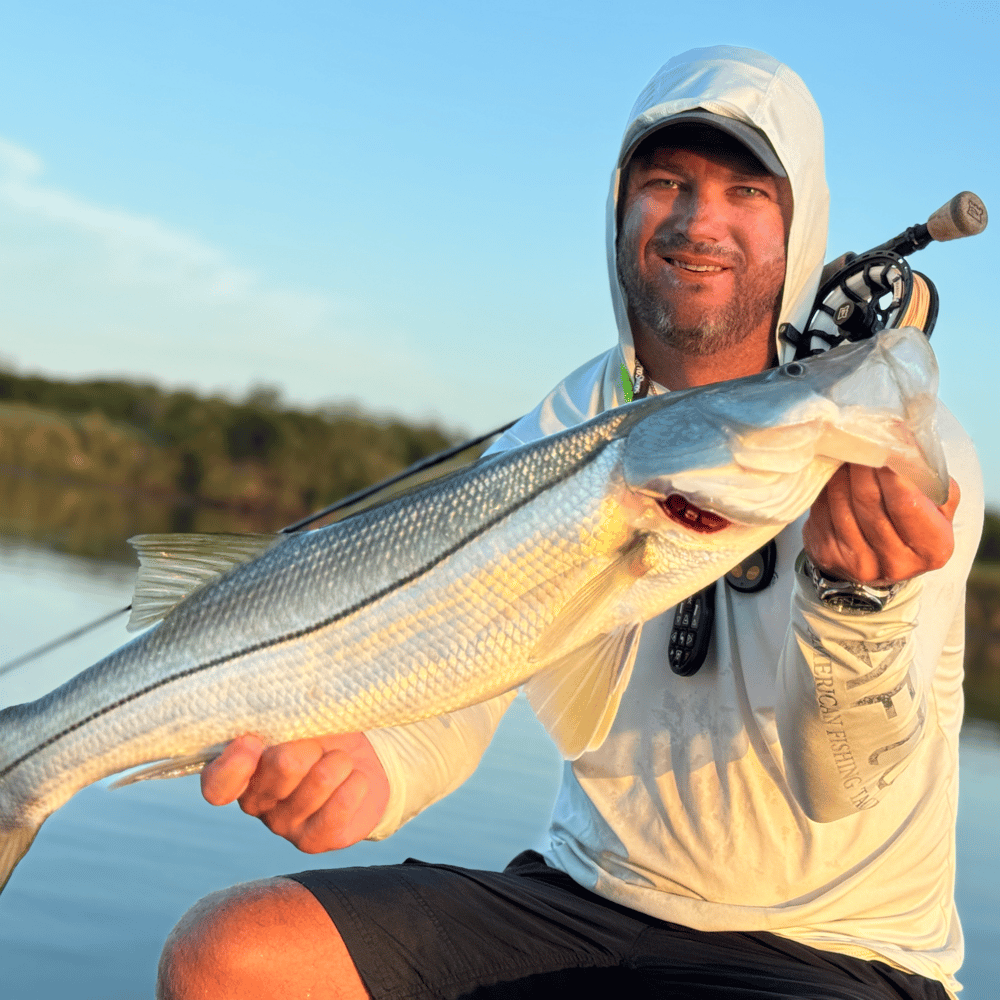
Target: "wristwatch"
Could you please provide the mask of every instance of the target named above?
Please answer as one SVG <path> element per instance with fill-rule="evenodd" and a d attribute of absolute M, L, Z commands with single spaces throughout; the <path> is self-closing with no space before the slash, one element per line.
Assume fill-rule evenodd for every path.
<path fill-rule="evenodd" d="M 811 581 L 819 600 L 829 607 L 841 613 L 852 615 L 863 615 L 882 611 L 899 591 L 901 583 L 881 587 L 828 577 L 815 567 L 803 551 L 800 555 L 798 569 Z"/>

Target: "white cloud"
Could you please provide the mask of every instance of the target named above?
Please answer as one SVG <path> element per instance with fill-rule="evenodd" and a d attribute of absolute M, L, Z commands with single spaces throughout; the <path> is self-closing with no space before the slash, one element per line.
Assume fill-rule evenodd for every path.
<path fill-rule="evenodd" d="M 267 377 L 276 349 L 312 353 L 323 348 L 350 352 L 353 338 L 337 331 L 348 305 L 322 293 L 280 286 L 232 260 L 226 252 L 155 218 L 97 204 L 44 182 L 44 162 L 32 152 L 0 138 L 0 281 L 5 289 L 0 301 L 0 348 L 22 368 L 69 374 L 120 371 L 167 381 L 234 389 Z M 326 397 L 338 396 L 341 387 L 330 383 Z"/>
<path fill-rule="evenodd" d="M 60 376 L 122 375 L 238 395 L 259 382 L 279 385 L 285 398 L 304 405 L 353 400 L 370 409 L 465 424 L 482 402 L 481 385 L 462 376 L 463 360 L 448 351 L 431 364 L 428 337 L 408 327 L 392 329 L 377 301 L 341 299 L 322 292 L 284 286 L 234 261 L 225 251 L 156 218 L 102 205 L 46 183 L 44 162 L 32 152 L 0 138 L 0 353 L 20 370 L 45 372 Z"/>
<path fill-rule="evenodd" d="M 270 296 L 254 273 L 230 262 L 222 251 L 187 233 L 171 227 L 153 218 L 95 204 L 40 182 L 45 166 L 34 153 L 0 138 L 0 203 L 10 210 L 53 227 L 92 237 L 92 249 L 104 255 L 105 275 L 109 283 L 169 288 L 173 293 L 213 301 L 237 301 Z M 305 314 L 315 316 L 330 305 L 322 296 L 304 295 Z M 281 305 L 286 305 L 299 294 L 280 293 Z M 91 270 L 95 262 L 87 261 Z"/>
<path fill-rule="evenodd" d="M 43 168 L 42 161 L 33 153 L 21 147 L 0 138 L 0 171 L 5 182 L 9 180 L 18 180 L 25 181 L 42 172 Z"/>

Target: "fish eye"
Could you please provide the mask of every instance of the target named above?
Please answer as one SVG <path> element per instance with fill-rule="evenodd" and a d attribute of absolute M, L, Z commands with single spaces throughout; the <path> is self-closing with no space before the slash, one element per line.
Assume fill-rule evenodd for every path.
<path fill-rule="evenodd" d="M 784 366 L 784 373 L 790 377 L 797 378 L 804 376 L 806 372 L 805 367 L 801 364 L 797 362 L 791 362 Z"/>

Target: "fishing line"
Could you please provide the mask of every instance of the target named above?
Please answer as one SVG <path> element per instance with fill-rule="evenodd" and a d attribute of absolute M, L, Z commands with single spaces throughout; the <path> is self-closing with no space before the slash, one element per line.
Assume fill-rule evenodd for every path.
<path fill-rule="evenodd" d="M 278 534 L 294 533 L 327 516 L 345 508 L 353 506 L 394 485 L 423 471 L 441 464 L 461 453 L 505 432 L 516 423 L 516 419 L 497 428 L 437 453 L 419 460 L 397 474 L 345 497 L 281 529 Z M 132 607 L 131 603 L 125 607 L 107 613 L 0 666 L 0 676 L 12 671 L 130 611 Z"/>
<path fill-rule="evenodd" d="M 28 662 L 60 646 L 73 640 L 127 612 L 131 609 L 131 604 L 123 608 L 109 612 L 99 618 L 47 643 L 0 666 L 0 676 L 7 673 Z"/>

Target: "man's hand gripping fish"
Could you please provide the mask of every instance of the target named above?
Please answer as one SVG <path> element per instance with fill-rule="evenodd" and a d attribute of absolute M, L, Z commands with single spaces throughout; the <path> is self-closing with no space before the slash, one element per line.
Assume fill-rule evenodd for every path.
<path fill-rule="evenodd" d="M 723 575 L 805 511 L 842 461 L 890 467 L 913 481 L 938 505 L 947 497 L 948 478 L 935 429 L 937 367 L 924 335 L 909 327 L 754 376 L 646 399 L 610 411 L 552 437 L 492 457 L 378 507 L 314 532 L 277 536 L 141 536 L 133 541 L 142 559 L 131 625 L 160 623 L 50 694 L 0 711 L 0 888 L 29 847 L 43 821 L 80 789 L 98 779 L 145 763 L 162 762 L 129 778 L 168 777 L 197 770 L 238 734 L 253 732 L 271 744 L 317 735 L 398 725 L 453 711 L 523 685 L 533 708 L 567 759 L 602 744 L 629 679 L 641 624 Z"/>

